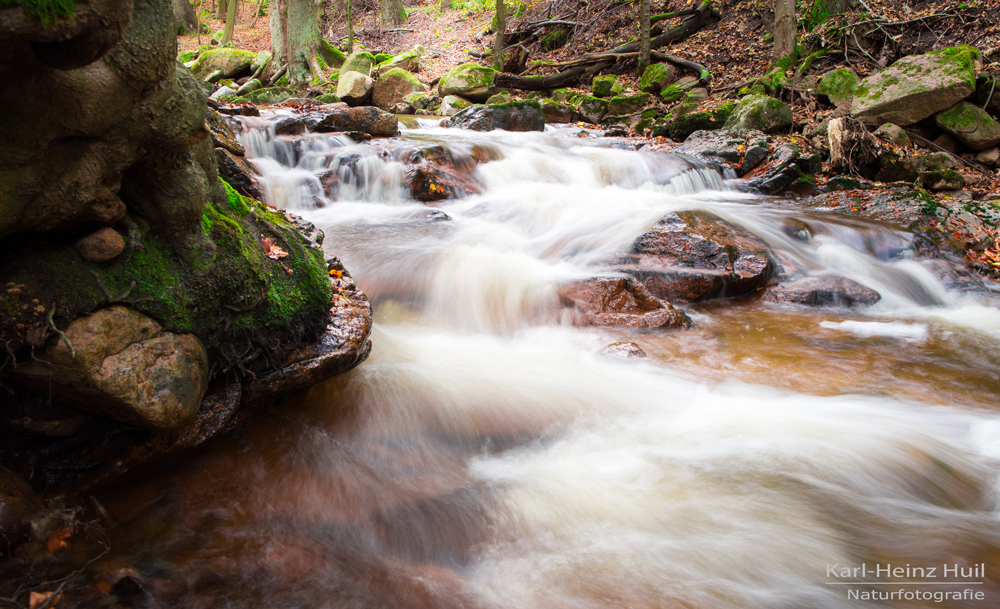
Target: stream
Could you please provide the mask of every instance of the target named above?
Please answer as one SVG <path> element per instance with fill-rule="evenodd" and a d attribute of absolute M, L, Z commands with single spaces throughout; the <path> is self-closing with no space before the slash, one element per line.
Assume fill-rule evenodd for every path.
<path fill-rule="evenodd" d="M 1000 606 L 1000 413 L 1000 309 L 988 290 L 952 290 L 947 265 L 915 256 L 914 235 L 892 227 L 742 192 L 719 172 L 692 159 L 644 151 L 585 130 L 564 127 L 540 133 L 464 132 L 413 120 L 398 138 L 357 143 L 342 135 L 274 136 L 273 117 L 241 117 L 240 137 L 270 203 L 300 215 L 326 232 L 326 252 L 338 256 L 376 307 L 372 355 L 365 363 L 261 417 L 251 428 L 217 441 L 187 465 L 115 491 L 100 500 L 115 520 L 114 555 L 137 570 L 153 598 L 163 607 L 442 607 L 555 609 L 611 607 L 685 609 Z M 783 266 L 807 275 L 833 271 L 880 292 L 880 303 L 853 308 L 780 305 L 752 297 L 681 305 L 694 322 L 690 329 L 576 328 L 560 305 L 557 286 L 607 273 L 606 262 L 669 212 L 705 209 L 752 232 L 769 246 Z M 405 160 L 435 154 L 469 165 L 476 192 L 427 205 L 409 197 Z M 622 359 L 601 352 L 617 342 L 634 342 L 648 357 Z M 786 228 L 808 225 L 806 240 Z"/>

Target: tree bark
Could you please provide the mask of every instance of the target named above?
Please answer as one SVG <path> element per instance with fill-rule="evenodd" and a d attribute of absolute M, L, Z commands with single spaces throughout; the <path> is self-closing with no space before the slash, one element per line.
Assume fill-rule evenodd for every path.
<path fill-rule="evenodd" d="M 353 13 L 352 0 L 346 0 L 347 4 L 347 17 L 348 33 L 347 54 L 353 53 L 354 36 L 353 23 Z"/>
<path fill-rule="evenodd" d="M 270 26 L 274 56 L 274 65 L 287 64 L 287 76 L 290 84 L 300 84 L 322 75 L 317 73 L 315 58 L 318 53 L 320 37 L 318 22 L 319 13 L 318 6 L 313 0 L 277 0 L 270 10 Z"/>
<path fill-rule="evenodd" d="M 638 61 L 638 69 L 640 76 L 650 63 L 649 55 L 650 53 L 650 0 L 641 0 L 640 7 L 640 21 L 639 25 L 640 31 L 640 45 Z"/>
<path fill-rule="evenodd" d="M 226 21 L 222 37 L 220 41 L 220 46 L 224 46 L 231 42 L 237 17 L 238 0 L 227 0 L 227 10 Z"/>
<path fill-rule="evenodd" d="M 218 0 L 216 7 L 216 19 L 222 21 L 227 13 L 227 0 Z"/>
<path fill-rule="evenodd" d="M 772 64 L 794 52 L 796 27 L 795 12 L 795 0 L 775 0 L 774 44 L 773 49 Z"/>
<path fill-rule="evenodd" d="M 381 16 L 383 25 L 392 26 L 400 26 L 405 20 L 405 12 L 401 0 L 380 0 L 381 12 Z"/>
<path fill-rule="evenodd" d="M 503 47 L 504 49 L 504 36 L 506 32 L 506 18 L 504 0 L 496 0 L 497 27 L 494 36 L 493 46 L 494 68 L 498 71 L 502 71 L 504 66 Z"/>

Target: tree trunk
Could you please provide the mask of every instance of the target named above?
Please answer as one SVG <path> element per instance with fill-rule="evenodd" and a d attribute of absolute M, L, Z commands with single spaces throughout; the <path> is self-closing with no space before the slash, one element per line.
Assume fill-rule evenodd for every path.
<path fill-rule="evenodd" d="M 405 12 L 401 0 L 380 0 L 381 12 L 381 16 L 383 25 L 391 26 L 395 27 L 401 25 L 405 20 Z"/>
<path fill-rule="evenodd" d="M 347 17 L 348 33 L 347 54 L 353 53 L 354 36 L 353 23 L 352 0 L 346 0 L 347 4 Z"/>
<path fill-rule="evenodd" d="M 237 17 L 238 1 L 240 0 L 227 0 L 227 11 L 225 27 L 220 42 L 220 46 L 224 46 L 231 42 Z"/>
<path fill-rule="evenodd" d="M 190 0 L 172 0 L 173 13 L 178 29 L 179 34 L 182 27 L 184 33 L 188 33 L 197 30 L 199 22 L 193 6 L 191 5 Z"/>
<path fill-rule="evenodd" d="M 227 13 L 227 0 L 218 0 L 216 7 L 216 20 L 223 20 Z"/>
<path fill-rule="evenodd" d="M 504 0 L 496 0 L 496 7 L 497 25 L 493 44 L 494 68 L 498 71 L 502 71 L 504 66 L 503 47 L 504 49 L 504 37 L 506 30 L 506 18 Z"/>
<path fill-rule="evenodd" d="M 287 64 L 287 76 L 290 84 L 299 84 L 309 82 L 312 78 L 322 76 L 316 73 L 316 63 L 315 59 L 318 53 L 320 37 L 318 22 L 319 13 L 318 6 L 313 0 L 276 0 L 270 11 L 270 26 L 274 56 L 273 65 Z"/>
<path fill-rule="evenodd" d="M 650 52 L 650 0 L 641 0 L 640 11 L 640 21 L 639 25 L 640 31 L 640 45 L 638 61 L 638 69 L 640 76 L 650 64 L 649 56 Z"/>
<path fill-rule="evenodd" d="M 440 0 L 439 9 L 440 10 L 442 11 L 447 10 L 452 8 L 452 0 Z"/>
<path fill-rule="evenodd" d="M 795 0 L 775 0 L 774 44 L 773 49 L 772 64 L 794 52 L 796 27 L 795 14 Z"/>

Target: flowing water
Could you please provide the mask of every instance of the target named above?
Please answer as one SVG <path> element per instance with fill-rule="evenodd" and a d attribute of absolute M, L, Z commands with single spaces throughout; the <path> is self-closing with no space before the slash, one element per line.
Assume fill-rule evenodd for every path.
<path fill-rule="evenodd" d="M 119 522 L 114 546 L 165 607 L 372 607 L 675 608 L 1000 607 L 1000 414 L 1000 310 L 987 293 L 949 290 L 947 265 L 917 260 L 910 233 L 740 192 L 716 172 L 690 159 L 623 149 L 585 130 L 473 134 L 417 124 L 398 139 L 357 144 L 343 136 L 274 137 L 266 119 L 244 119 L 242 138 L 272 205 L 293 210 L 326 231 L 326 251 L 341 258 L 376 306 L 372 357 L 357 369 L 318 386 L 241 434 L 220 441 L 183 469 L 121 490 L 102 500 Z M 879 291 L 883 300 L 870 308 L 806 308 L 730 299 L 685 307 L 696 324 L 689 330 L 576 328 L 560 310 L 556 286 L 606 272 L 600 265 L 671 210 L 707 209 L 761 236 L 786 268 L 805 274 L 834 271 Z M 474 158 L 476 193 L 430 206 L 409 199 L 406 160 L 443 152 L 460 165 Z M 604 346 L 622 340 L 637 343 L 650 357 L 624 360 L 600 354 Z M 810 238 L 788 234 L 805 223 Z"/>

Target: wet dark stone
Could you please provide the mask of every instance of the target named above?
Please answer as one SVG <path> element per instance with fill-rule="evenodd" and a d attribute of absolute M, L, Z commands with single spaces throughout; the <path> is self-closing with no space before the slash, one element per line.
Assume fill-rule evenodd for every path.
<path fill-rule="evenodd" d="M 446 123 L 448 127 L 469 129 L 476 131 L 488 131 L 498 129 L 509 131 L 544 131 L 545 116 L 539 103 L 530 101 L 491 105 L 474 105 L 460 111 L 448 119 Z"/>
<path fill-rule="evenodd" d="M 767 289 L 762 298 L 770 302 L 798 304 L 813 306 L 839 306 L 872 305 L 879 301 L 881 296 L 875 291 L 847 278 L 837 275 L 817 275 L 782 283 Z"/>
<path fill-rule="evenodd" d="M 715 131 L 703 130 L 691 133 L 680 147 L 675 148 L 672 152 L 694 155 L 711 159 L 720 159 L 736 167 L 737 176 L 742 176 L 758 166 L 767 156 L 768 137 L 760 131 L 730 130 L 721 130 Z"/>
<path fill-rule="evenodd" d="M 653 296 L 643 284 L 630 277 L 598 277 L 559 287 L 559 295 L 564 305 L 575 309 L 574 324 L 580 326 L 645 327 L 690 327 L 691 321 L 687 315 Z"/>
<path fill-rule="evenodd" d="M 236 155 L 224 148 L 215 148 L 214 151 L 218 168 L 219 175 L 240 193 L 258 200 L 262 200 L 262 195 L 256 182 L 257 172 L 244 157 Z"/>
<path fill-rule="evenodd" d="M 238 142 L 232 129 L 223 117 L 217 112 L 210 109 L 206 111 L 206 121 L 209 127 L 214 147 L 226 149 L 233 154 L 240 157 L 244 156 L 245 152 L 241 144 Z"/>

